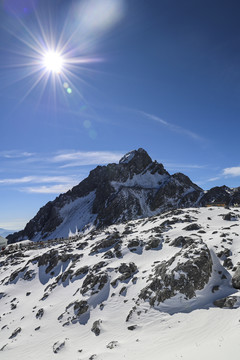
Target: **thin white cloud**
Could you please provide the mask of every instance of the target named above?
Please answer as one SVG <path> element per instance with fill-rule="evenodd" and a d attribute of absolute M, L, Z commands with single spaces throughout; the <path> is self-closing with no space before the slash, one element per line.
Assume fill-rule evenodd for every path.
<path fill-rule="evenodd" d="M 218 180 L 221 178 L 218 176 L 211 178 L 206 181 L 210 182 L 213 182 Z"/>
<path fill-rule="evenodd" d="M 60 166 L 63 168 L 66 167 L 71 167 L 89 165 L 96 165 L 112 163 L 118 162 L 120 159 L 124 154 L 119 152 L 99 151 L 92 152 L 70 151 L 72 152 L 62 153 L 57 155 L 53 157 L 51 161 L 57 163 L 66 163 Z"/>
<path fill-rule="evenodd" d="M 73 183 L 73 177 L 65 176 L 24 176 L 26 177 L 14 178 L 0 179 L 0 184 L 11 185 L 29 183 L 55 183 L 59 182 L 66 183 Z"/>
<path fill-rule="evenodd" d="M 231 167 L 223 169 L 223 175 L 227 176 L 234 177 L 240 176 L 240 167 Z"/>
<path fill-rule="evenodd" d="M 34 187 L 26 187 L 21 189 L 22 192 L 32 193 L 45 194 L 57 194 L 64 193 L 71 189 L 75 185 L 71 183 L 68 184 L 59 184 L 50 186 L 42 185 L 44 186 Z"/>
<path fill-rule="evenodd" d="M 0 153 L 0 157 L 2 157 L 7 159 L 11 159 L 28 158 L 34 156 L 35 154 L 30 152 L 24 151 L 12 150 L 8 150 L 10 151 L 1 151 Z"/>
<path fill-rule="evenodd" d="M 207 167 L 206 165 L 190 164 L 182 164 L 172 163 L 164 162 L 164 167 L 167 169 L 175 169 L 173 170 L 178 169 L 184 170 L 187 169 L 185 170 L 192 169 L 203 169 Z"/>
<path fill-rule="evenodd" d="M 142 111 L 137 110 L 137 112 L 146 118 L 154 121 L 159 123 L 167 128 L 171 131 L 175 132 L 180 133 L 189 137 L 195 140 L 199 141 L 203 141 L 205 139 L 203 138 L 194 132 L 192 131 L 179 126 L 166 121 L 159 117 L 155 115 L 150 114 Z"/>

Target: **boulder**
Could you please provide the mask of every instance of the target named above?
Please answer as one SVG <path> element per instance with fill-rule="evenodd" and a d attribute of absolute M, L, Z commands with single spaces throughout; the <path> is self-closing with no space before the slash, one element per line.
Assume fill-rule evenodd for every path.
<path fill-rule="evenodd" d="M 232 284 L 234 288 L 239 289 L 240 289 L 240 266 L 239 264 L 232 278 Z"/>
<path fill-rule="evenodd" d="M 139 297 L 145 301 L 149 301 L 151 305 L 157 305 L 162 302 L 173 297 L 179 293 L 184 294 L 186 299 L 190 299 L 195 296 L 196 290 L 201 290 L 208 282 L 212 272 L 212 259 L 207 245 L 198 240 L 198 242 L 192 244 L 188 247 L 184 248 L 174 256 L 167 261 L 164 261 L 158 265 L 154 266 L 154 274 L 149 276 L 148 280 L 149 284 L 145 288 L 141 290 Z"/>

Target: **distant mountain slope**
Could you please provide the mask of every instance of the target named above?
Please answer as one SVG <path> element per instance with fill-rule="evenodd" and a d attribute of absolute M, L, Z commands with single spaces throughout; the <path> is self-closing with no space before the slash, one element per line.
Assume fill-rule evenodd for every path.
<path fill-rule="evenodd" d="M 2 228 L 0 228 L 0 236 L 6 237 L 7 236 L 10 234 L 14 233 L 15 232 L 17 231 L 15 230 L 9 230 Z"/>
<path fill-rule="evenodd" d="M 163 165 L 152 160 L 145 150 L 140 148 L 127 154 L 120 160 L 119 164 L 110 164 L 106 166 L 99 166 L 90 172 L 89 176 L 71 190 L 66 193 L 61 195 L 41 208 L 35 217 L 26 225 L 25 229 L 8 237 L 10 243 L 20 241 L 27 238 L 36 241 L 42 239 L 46 239 L 60 237 L 67 237 L 70 231 L 73 233 L 77 231 L 81 231 L 86 227 L 90 228 L 94 227 L 98 228 L 125 221 L 149 216 L 174 208 L 180 207 L 195 206 L 203 194 L 203 190 L 191 182 L 189 178 L 183 174 L 179 173 L 171 175 L 164 169 Z"/>
<path fill-rule="evenodd" d="M 87 234 L 82 234 L 71 240 L 55 240 L 43 243 L 25 242 L 9 246 L 5 251 L 0 253 L 0 360 L 44 359 L 109 360 L 182 359 L 191 360 L 236 358 L 239 348 L 240 290 L 240 241 L 239 209 L 210 208 L 175 209 L 149 218 L 140 219 L 95 230 Z"/>

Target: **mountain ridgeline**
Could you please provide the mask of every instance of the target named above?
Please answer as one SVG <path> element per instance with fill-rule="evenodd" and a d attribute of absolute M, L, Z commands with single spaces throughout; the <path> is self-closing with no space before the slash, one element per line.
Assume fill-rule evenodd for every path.
<path fill-rule="evenodd" d="M 80 231 L 103 227 L 130 220 L 152 216 L 171 209 L 201 206 L 211 203 L 218 202 L 230 205 L 240 202 L 240 188 L 232 189 L 225 186 L 213 188 L 206 192 L 194 183 L 185 175 L 181 173 L 169 174 L 160 163 L 153 161 L 143 148 L 128 153 L 116 164 L 109 164 L 105 166 L 98 166 L 90 172 L 89 176 L 66 193 L 59 196 L 53 201 L 49 202 L 39 210 L 35 217 L 31 219 L 23 230 L 8 236 L 8 242 L 12 243 L 28 239 L 37 241 L 69 236 L 69 232 L 76 233 Z"/>

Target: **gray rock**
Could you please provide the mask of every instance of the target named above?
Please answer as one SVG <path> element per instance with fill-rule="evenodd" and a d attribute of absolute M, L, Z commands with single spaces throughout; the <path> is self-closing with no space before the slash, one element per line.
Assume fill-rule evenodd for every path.
<path fill-rule="evenodd" d="M 96 336 L 99 336 L 101 331 L 101 327 L 100 326 L 102 322 L 102 320 L 96 320 L 93 324 L 91 330 Z"/>
<path fill-rule="evenodd" d="M 128 330 L 132 331 L 136 329 L 137 327 L 137 325 L 132 325 L 128 327 Z"/>
<path fill-rule="evenodd" d="M 239 264 L 232 278 L 232 284 L 234 288 L 239 289 L 240 289 L 240 266 Z"/>
<path fill-rule="evenodd" d="M 150 239 L 147 243 L 145 247 L 145 250 L 156 249 L 160 246 L 161 242 L 161 239 L 157 238 L 154 238 Z"/>
<path fill-rule="evenodd" d="M 191 245 L 194 241 L 193 239 L 189 237 L 180 236 L 171 241 L 169 245 L 172 246 L 178 247 L 182 247 L 186 245 Z"/>
<path fill-rule="evenodd" d="M 10 339 L 14 338 L 15 337 L 22 331 L 21 327 L 19 327 L 15 329 L 9 338 Z"/>
<path fill-rule="evenodd" d="M 40 308 L 36 314 L 36 318 L 39 319 L 41 319 L 43 317 L 44 313 L 44 309 L 42 308 Z"/>
<path fill-rule="evenodd" d="M 75 301 L 73 305 L 74 305 L 74 311 L 77 316 L 79 316 L 83 314 L 88 311 L 89 307 L 88 303 L 87 302 L 87 301 L 82 300 L 80 301 Z"/>
<path fill-rule="evenodd" d="M 236 216 L 237 215 L 231 212 L 228 213 L 222 216 L 223 220 L 230 221 L 234 221 L 238 220 L 238 217 Z"/>
<path fill-rule="evenodd" d="M 100 291 L 105 285 L 108 281 L 108 276 L 107 272 L 102 272 L 95 274 L 91 272 L 86 277 L 83 282 L 82 287 L 80 291 L 82 295 L 86 294 L 89 291 L 91 295 L 92 295 Z"/>
<path fill-rule="evenodd" d="M 55 354 L 59 352 L 61 350 L 62 350 L 65 345 L 65 341 L 58 341 L 54 343 L 53 346 L 53 351 Z"/>
<path fill-rule="evenodd" d="M 119 345 L 118 341 L 111 341 L 111 342 L 106 345 L 106 346 L 108 349 L 112 349 L 118 346 Z"/>
<path fill-rule="evenodd" d="M 187 226 L 183 228 L 183 230 L 190 231 L 192 231 L 201 229 L 201 226 L 200 225 L 196 223 L 191 223 L 193 224 L 190 224 Z"/>
<path fill-rule="evenodd" d="M 214 301 L 214 305 L 221 308 L 230 308 L 230 309 L 234 308 L 236 303 L 239 301 L 239 297 L 235 296 L 230 296 L 220 299 Z"/>
<path fill-rule="evenodd" d="M 184 248 L 169 260 L 161 263 L 154 267 L 154 275 L 150 275 L 149 279 L 149 283 L 140 293 L 139 298 L 150 302 L 150 305 L 156 305 L 174 296 L 178 293 L 183 293 L 188 300 L 195 296 L 195 291 L 203 289 L 203 288 L 208 282 L 212 272 L 212 261 L 209 249 L 205 244 L 200 241 L 192 244 L 188 247 Z M 171 266 L 175 263 L 174 267 Z"/>

